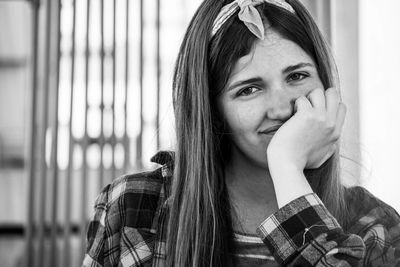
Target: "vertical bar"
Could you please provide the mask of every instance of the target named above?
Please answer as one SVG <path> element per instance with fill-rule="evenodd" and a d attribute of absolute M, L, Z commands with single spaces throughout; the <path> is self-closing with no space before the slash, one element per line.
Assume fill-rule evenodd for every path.
<path fill-rule="evenodd" d="M 113 115 L 112 124 L 112 136 L 111 134 L 112 155 L 111 174 L 112 178 L 115 178 L 116 174 L 115 169 L 115 147 L 116 143 L 115 126 L 115 111 L 116 87 L 115 89 L 116 83 L 116 0 L 114 0 L 113 3 L 113 44 L 112 53 L 113 63 L 112 70 L 113 74 L 112 83 L 112 93 L 113 97 L 112 108 L 112 117 Z"/>
<path fill-rule="evenodd" d="M 88 110 L 89 106 L 88 101 L 88 91 L 89 69 L 89 32 L 90 10 L 90 5 L 91 1 L 87 0 L 86 28 L 86 37 L 85 60 L 85 103 L 84 126 L 83 154 L 83 169 L 81 193 L 82 193 L 81 228 L 80 226 L 81 240 L 80 248 L 81 256 L 80 258 L 83 258 L 83 253 L 85 241 L 85 232 L 87 221 L 87 207 L 86 209 L 87 203 L 87 181 L 88 177 L 87 164 L 87 158 L 88 136 L 88 126 L 87 128 L 88 120 Z"/>
<path fill-rule="evenodd" d="M 57 222 L 58 184 L 58 123 L 58 117 L 59 95 L 59 81 L 60 59 L 60 50 L 61 28 L 61 0 L 57 0 L 56 15 L 57 24 L 55 29 L 57 29 L 56 50 L 56 69 L 55 76 L 56 74 L 55 92 L 55 107 L 54 124 L 54 128 L 53 149 L 54 153 L 52 153 L 53 157 L 51 157 L 53 174 L 52 175 L 53 179 L 52 196 L 51 227 L 50 257 L 50 266 L 57 266 L 56 260 L 58 259 L 57 238 Z"/>
<path fill-rule="evenodd" d="M 34 215 L 35 185 L 36 149 L 37 130 L 36 126 L 37 106 L 37 89 L 38 83 L 37 79 L 38 75 L 38 38 L 39 32 L 38 28 L 39 8 L 39 1 L 32 1 L 32 9 L 33 13 L 32 22 L 32 51 L 31 49 L 32 57 L 32 98 L 31 107 L 30 142 L 28 162 L 29 173 L 28 182 L 28 211 L 26 231 L 26 253 L 25 266 L 28 267 L 34 262 L 33 255 L 33 243 L 34 221 L 33 219 Z"/>
<path fill-rule="evenodd" d="M 66 205 L 65 210 L 65 217 L 64 240 L 64 267 L 70 267 L 70 252 L 71 244 L 70 240 L 71 232 L 71 191 L 72 184 L 73 156 L 73 152 L 74 144 L 72 132 L 73 108 L 74 90 L 74 86 L 75 58 L 75 39 L 76 17 L 76 0 L 73 0 L 73 6 L 72 37 L 71 60 L 71 72 L 70 81 L 71 85 L 70 92 L 70 103 L 69 126 L 69 153 L 67 173 L 66 180 L 66 192 L 65 201 Z"/>
<path fill-rule="evenodd" d="M 157 81 L 157 103 L 156 126 L 157 132 L 156 130 L 157 136 L 157 151 L 160 147 L 160 77 L 161 73 L 160 60 L 160 0 L 156 0 L 156 55 Z"/>
<path fill-rule="evenodd" d="M 42 116 L 43 130 L 41 138 L 41 147 L 40 151 L 42 156 L 40 159 L 40 173 L 39 177 L 42 177 L 40 181 L 40 188 L 41 192 L 40 197 L 39 224 L 38 235 L 39 233 L 38 262 L 37 266 L 45 266 L 43 256 L 44 258 L 44 250 L 45 220 L 46 210 L 47 194 L 47 190 L 46 186 L 47 182 L 47 176 L 46 151 L 46 133 L 48 126 L 49 90 L 49 86 L 50 54 L 51 14 L 51 0 L 46 0 L 46 21 L 45 48 L 44 79 L 43 106 L 43 112 Z"/>
<path fill-rule="evenodd" d="M 332 1 L 329 0 L 325 1 L 316 1 L 317 18 L 318 26 L 322 29 L 324 36 L 329 44 L 331 44 L 332 39 L 331 28 L 331 2 Z"/>
<path fill-rule="evenodd" d="M 143 7 L 144 1 L 140 0 L 140 32 L 139 53 L 139 78 L 140 100 L 140 129 L 139 134 L 137 138 L 136 155 L 137 166 L 136 167 L 140 169 L 142 168 L 142 142 L 143 120 L 143 43 L 144 21 L 144 12 Z"/>
<path fill-rule="evenodd" d="M 331 40 L 330 44 L 331 48 L 333 51 L 336 50 L 336 44 L 337 42 L 336 37 L 337 37 L 336 33 L 339 26 L 336 22 L 337 16 L 337 11 L 338 2 L 336 1 L 330 1 L 330 22 L 329 20 L 331 32 L 330 34 L 331 36 Z"/>
<path fill-rule="evenodd" d="M 101 113 L 100 140 L 100 188 L 102 188 L 103 187 L 105 183 L 104 178 L 104 160 L 103 156 L 104 144 L 104 58 L 105 54 L 104 47 L 104 0 L 100 0 L 101 8 L 100 20 L 101 34 L 101 100 L 100 109 Z"/>
<path fill-rule="evenodd" d="M 124 173 L 126 173 L 128 168 L 129 159 L 130 153 L 130 147 L 128 142 L 127 127 L 127 106 L 128 98 L 129 66 L 129 0 L 126 0 L 126 33 L 125 54 L 125 91 L 124 112 L 124 134 L 123 138 L 124 142 Z"/>

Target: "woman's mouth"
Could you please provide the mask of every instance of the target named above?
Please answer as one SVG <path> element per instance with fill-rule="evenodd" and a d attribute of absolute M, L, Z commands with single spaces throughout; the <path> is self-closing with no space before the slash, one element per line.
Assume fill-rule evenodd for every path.
<path fill-rule="evenodd" d="M 269 128 L 260 132 L 263 134 L 272 135 L 276 133 L 276 131 L 283 125 L 279 124 L 281 125 L 276 125 Z"/>
<path fill-rule="evenodd" d="M 273 135 L 278 131 L 276 130 L 272 131 L 266 132 L 261 132 L 261 134 L 269 135 Z"/>

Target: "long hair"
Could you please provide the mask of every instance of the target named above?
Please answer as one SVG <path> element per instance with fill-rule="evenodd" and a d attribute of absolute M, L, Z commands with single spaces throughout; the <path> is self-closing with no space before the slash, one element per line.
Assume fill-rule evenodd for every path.
<path fill-rule="evenodd" d="M 238 18 L 233 14 L 212 39 L 210 35 L 213 22 L 223 6 L 232 0 L 205 0 L 196 12 L 190 23 L 183 40 L 176 63 L 173 84 L 173 100 L 177 140 L 174 171 L 169 209 L 169 218 L 166 248 L 167 266 L 232 266 L 232 225 L 229 208 L 230 206 L 224 178 L 224 164 L 230 152 L 231 141 L 226 133 L 226 125 L 217 107 L 217 98 L 222 93 L 231 72 L 238 59 L 251 51 L 256 39 Z M 273 29 L 284 37 L 298 44 L 315 62 L 322 82 L 325 88 L 336 86 L 336 68 L 328 47 L 310 14 L 298 0 L 288 0 L 296 12 L 295 15 L 283 9 L 266 3 L 257 7 L 261 15 L 267 18 Z M 313 189 L 320 197 L 330 211 L 342 225 L 346 225 L 346 206 L 344 200 L 344 189 L 341 185 L 339 174 L 339 150 L 317 170 L 306 170 L 305 174 Z"/>

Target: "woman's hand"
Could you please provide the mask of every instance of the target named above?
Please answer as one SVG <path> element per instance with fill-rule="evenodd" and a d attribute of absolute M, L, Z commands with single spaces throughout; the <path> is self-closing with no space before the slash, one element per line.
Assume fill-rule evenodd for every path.
<path fill-rule="evenodd" d="M 345 118 L 346 110 L 346 106 L 340 102 L 338 92 L 335 88 L 330 88 L 325 91 L 321 89 L 315 89 L 306 96 L 299 97 L 295 102 L 295 114 L 279 128 L 271 140 L 267 149 L 267 153 L 268 163 L 275 162 L 281 162 L 289 165 L 299 170 L 317 168 L 321 166 L 328 158 L 332 156 L 336 148 L 336 143 L 340 136 Z"/>

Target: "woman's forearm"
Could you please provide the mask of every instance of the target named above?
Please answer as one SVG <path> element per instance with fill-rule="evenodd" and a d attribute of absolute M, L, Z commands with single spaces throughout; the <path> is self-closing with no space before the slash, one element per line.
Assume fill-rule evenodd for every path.
<path fill-rule="evenodd" d="M 313 192 L 311 187 L 306 178 L 302 170 L 299 169 L 294 166 L 287 163 L 283 160 L 278 158 L 269 158 L 268 163 L 269 169 L 273 182 L 278 205 L 279 209 L 284 206 L 293 200 L 304 195 L 308 194 Z"/>

